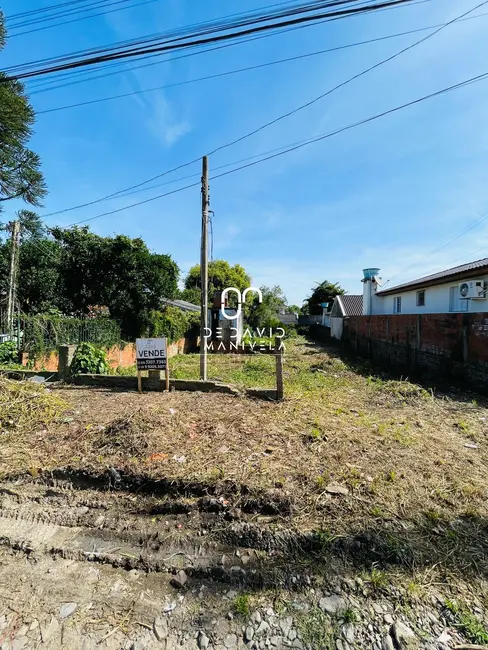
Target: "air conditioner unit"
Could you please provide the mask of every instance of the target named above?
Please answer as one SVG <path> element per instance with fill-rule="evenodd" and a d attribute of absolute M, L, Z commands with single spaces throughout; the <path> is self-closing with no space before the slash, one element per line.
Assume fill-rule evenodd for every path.
<path fill-rule="evenodd" d="M 459 296 L 462 299 L 487 299 L 487 289 L 485 281 L 467 281 L 462 283 L 458 286 Z"/>

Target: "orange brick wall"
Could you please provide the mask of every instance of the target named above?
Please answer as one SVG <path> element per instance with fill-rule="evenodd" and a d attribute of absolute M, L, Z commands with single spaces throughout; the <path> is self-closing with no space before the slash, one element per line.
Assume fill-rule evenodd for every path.
<path fill-rule="evenodd" d="M 131 343 L 124 346 L 113 346 L 106 351 L 109 365 L 113 370 L 119 367 L 129 367 L 136 364 L 136 348 L 135 343 Z M 45 356 L 36 358 L 33 369 L 39 371 L 44 370 L 57 372 L 58 368 L 58 352 L 53 352 Z M 168 345 L 168 357 L 170 358 L 191 350 L 193 346 L 193 342 L 184 338 Z M 29 359 L 28 353 L 22 353 L 22 365 L 27 366 Z"/>

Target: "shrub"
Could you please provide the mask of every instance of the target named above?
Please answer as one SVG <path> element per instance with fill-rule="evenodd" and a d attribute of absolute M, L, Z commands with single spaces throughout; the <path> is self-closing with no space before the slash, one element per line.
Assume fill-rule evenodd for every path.
<path fill-rule="evenodd" d="M 108 370 L 108 365 L 106 355 L 104 351 L 87 342 L 79 344 L 74 355 L 70 370 L 73 375 L 82 374 L 107 374 Z"/>
<path fill-rule="evenodd" d="M 18 357 L 17 346 L 14 341 L 6 341 L 0 344 L 0 365 L 7 365 L 13 363 L 15 364 L 18 363 Z"/>
<path fill-rule="evenodd" d="M 200 314 L 193 312 L 184 312 L 176 307 L 167 306 L 163 311 L 152 311 L 150 315 L 149 336 L 154 337 L 166 337 L 169 343 L 177 341 L 193 333 L 199 325 L 200 319 Z"/>

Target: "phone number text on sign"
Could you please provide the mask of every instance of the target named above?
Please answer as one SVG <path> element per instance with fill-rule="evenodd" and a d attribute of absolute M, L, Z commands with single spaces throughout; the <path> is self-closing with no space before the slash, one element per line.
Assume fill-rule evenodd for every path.
<path fill-rule="evenodd" d="M 167 353 L 166 338 L 150 338 L 148 339 L 136 339 L 136 356 L 137 370 L 165 370 L 167 362 Z"/>

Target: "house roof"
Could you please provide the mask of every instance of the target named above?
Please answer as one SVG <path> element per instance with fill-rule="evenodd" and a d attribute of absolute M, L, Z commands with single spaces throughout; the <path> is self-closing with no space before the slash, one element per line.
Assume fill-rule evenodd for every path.
<path fill-rule="evenodd" d="M 471 278 L 473 274 L 488 273 L 488 258 L 484 258 L 479 260 L 458 266 L 433 274 L 390 288 L 377 292 L 377 296 L 384 296 L 409 290 L 418 289 L 438 284 L 448 283 L 454 280 L 461 280 Z"/>
<path fill-rule="evenodd" d="M 341 306 L 342 311 L 345 316 L 354 316 L 363 314 L 363 295 L 350 295 L 346 294 L 336 296 Z"/>
<path fill-rule="evenodd" d="M 162 302 L 167 305 L 177 307 L 184 311 L 200 312 L 200 306 L 194 304 L 187 301 L 181 300 L 176 300 L 162 299 Z"/>

